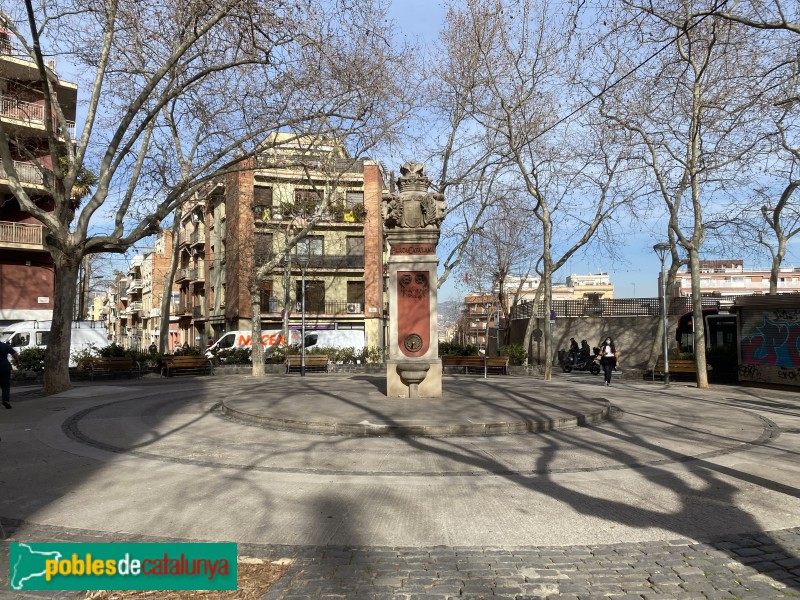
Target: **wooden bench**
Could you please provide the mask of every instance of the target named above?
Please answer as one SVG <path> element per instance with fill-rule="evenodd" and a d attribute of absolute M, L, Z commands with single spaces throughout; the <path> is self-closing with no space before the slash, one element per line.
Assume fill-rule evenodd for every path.
<path fill-rule="evenodd" d="M 127 373 L 131 378 L 134 374 L 138 377 L 141 377 L 141 365 L 130 357 L 98 357 L 83 359 L 78 366 L 81 369 L 88 372 L 90 378 L 93 382 L 95 375 L 122 373 Z"/>
<path fill-rule="evenodd" d="M 305 367 L 306 371 L 317 372 L 328 372 L 329 357 L 326 355 L 313 354 L 315 355 L 305 355 Z M 286 373 L 301 372 L 302 355 L 290 355 L 286 357 Z"/>
<path fill-rule="evenodd" d="M 690 375 L 694 377 L 696 376 L 696 367 L 694 359 L 674 359 L 670 358 L 668 362 L 669 364 L 669 372 L 672 377 L 673 374 L 682 375 Z M 657 372 L 659 374 L 663 377 L 664 373 L 664 362 L 663 358 L 658 360 L 653 370 L 653 380 Z"/>
<path fill-rule="evenodd" d="M 161 362 L 161 375 L 168 377 L 180 373 L 201 373 L 213 375 L 213 365 L 209 359 L 201 355 L 187 355 L 185 356 L 163 356 Z"/>
<path fill-rule="evenodd" d="M 498 374 L 508 374 L 509 357 L 505 356 L 497 357 L 465 356 L 455 356 L 447 355 L 441 357 L 443 369 L 448 368 L 456 368 L 465 374 L 469 374 L 472 372 L 479 374 L 487 373 Z"/>

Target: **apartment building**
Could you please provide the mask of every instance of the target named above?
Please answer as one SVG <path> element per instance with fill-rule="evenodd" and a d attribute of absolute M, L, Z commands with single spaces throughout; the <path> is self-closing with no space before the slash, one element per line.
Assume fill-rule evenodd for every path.
<path fill-rule="evenodd" d="M 153 250 L 144 254 L 141 269 L 142 280 L 141 305 L 141 318 L 142 326 L 141 343 L 143 348 L 148 347 L 152 343 L 158 344 L 161 322 L 161 307 L 164 294 L 171 294 L 170 290 L 166 286 L 166 282 L 169 271 L 173 247 L 172 233 L 166 229 L 157 239 L 154 245 Z M 167 344 L 167 350 L 173 349 L 177 342 L 178 329 L 177 324 L 171 320 L 168 330 L 170 338 Z M 172 287 L 173 293 L 176 288 L 174 283 Z"/>
<path fill-rule="evenodd" d="M 569 274 L 563 282 L 553 282 L 552 289 L 552 300 L 589 300 L 614 299 L 614 287 L 610 280 L 610 276 L 605 271 L 595 274 Z M 511 298 L 519 291 L 519 301 L 533 301 L 541 279 L 537 276 L 530 276 L 526 277 L 510 275 L 505 279 L 504 290 L 507 297 Z M 494 290 L 496 295 L 499 291 L 497 285 Z"/>
<path fill-rule="evenodd" d="M 760 295 L 769 293 L 770 269 L 764 268 L 746 269 L 743 259 L 725 259 L 721 260 L 700 260 L 701 295 L 707 296 L 731 296 Z M 793 293 L 800 292 L 800 268 L 794 267 L 787 267 L 780 270 L 778 278 L 778 293 Z M 687 267 L 676 274 L 675 285 L 672 291 L 672 297 L 691 297 L 692 293 L 691 284 L 691 276 Z M 661 285 L 661 277 L 659 273 L 659 290 Z"/>
<path fill-rule="evenodd" d="M 178 265 L 174 281 L 176 286 L 173 291 L 178 293 L 177 309 L 172 320 L 177 323 L 178 335 L 177 341 L 181 344 L 205 347 L 207 341 L 211 336 L 207 329 L 208 309 L 205 298 L 205 282 L 208 271 L 205 264 L 206 230 L 205 220 L 206 202 L 195 199 L 181 210 L 178 238 L 179 254 Z"/>
<path fill-rule="evenodd" d="M 164 231 L 157 239 L 152 250 L 134 256 L 130 261 L 127 273 L 119 273 L 106 293 L 100 315 L 106 321 L 111 341 L 124 347 L 143 351 L 152 343 L 159 344 L 161 304 L 166 287 L 166 277 L 169 271 L 172 249 L 172 235 L 170 231 Z M 173 349 L 179 342 L 177 317 L 174 322 L 170 322 L 168 349 Z M 170 300 L 171 311 L 176 311 L 177 303 Z"/>
<path fill-rule="evenodd" d="M 497 342 L 497 333 L 501 318 L 497 297 L 490 294 L 473 294 L 465 297 L 461 316 L 457 325 L 455 339 L 460 345 L 473 345 L 484 349 L 489 347 L 490 343 L 494 346 Z"/>
<path fill-rule="evenodd" d="M 203 226 L 204 254 L 197 253 L 195 268 L 206 268 L 203 294 L 194 293 L 191 298 L 197 314 L 192 313 L 192 322 L 201 340 L 219 338 L 225 331 L 250 329 L 252 320 L 251 281 L 256 270 L 276 258 L 274 268 L 260 280 L 261 319 L 262 329 L 299 329 L 304 316 L 307 329 L 341 329 L 364 330 L 367 346 L 383 346 L 384 286 L 384 254 L 380 203 L 385 180 L 382 165 L 371 160 L 351 160 L 342 145 L 328 140 L 297 139 L 278 133 L 275 147 L 263 153 L 245 169 L 231 174 L 204 192 L 204 216 L 197 212 L 196 226 Z M 329 201 L 328 210 L 296 248 L 285 251 L 288 239 L 307 224 L 323 199 Z M 302 309 L 305 291 L 305 314 Z"/>
<path fill-rule="evenodd" d="M 52 163 L 46 137 L 45 121 L 51 118 L 56 126 L 54 115 L 44 113 L 44 100 L 39 73 L 35 64 L 19 45 L 4 25 L 4 18 L 0 14 L 0 116 L 10 144 L 17 176 L 31 198 L 42 207 L 52 208 L 52 199 L 43 183 L 48 171 L 52 171 Z M 8 175 L 0 163 L 0 324 L 23 320 L 46 320 L 52 318 L 54 276 L 52 259 L 44 246 L 44 228 L 40 222 L 21 210 L 11 193 Z M 55 71 L 55 61 L 50 61 L 47 68 L 60 105 L 74 132 L 77 91 L 75 84 L 61 80 Z"/>

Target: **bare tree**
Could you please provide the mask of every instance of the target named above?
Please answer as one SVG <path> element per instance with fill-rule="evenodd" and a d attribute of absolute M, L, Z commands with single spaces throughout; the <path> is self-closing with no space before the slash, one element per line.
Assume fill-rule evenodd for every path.
<path fill-rule="evenodd" d="M 742 76 L 741 64 L 761 65 L 760 50 L 752 46 L 744 34 L 729 22 L 711 17 L 692 19 L 689 5 L 674 7 L 651 2 L 637 13 L 636 26 L 626 39 L 628 49 L 633 39 L 657 40 L 653 47 L 643 49 L 658 58 L 640 66 L 619 90 L 615 108 L 604 105 L 604 113 L 636 136 L 643 150 L 643 162 L 651 174 L 668 214 L 670 235 L 687 256 L 692 280 L 693 312 L 702 315 L 702 297 L 700 283 L 700 255 L 709 228 L 705 217 L 712 195 L 719 203 L 731 198 L 728 189 L 758 149 L 761 138 L 758 123 L 760 89 L 757 72 L 746 78 Z M 695 321 L 695 353 L 698 387 L 708 387 L 705 352 L 705 336 L 702 318 Z M 641 60 L 642 51 L 625 56 L 631 63 Z M 673 252 L 673 271 L 680 253 Z M 622 43 L 613 48 L 619 54 Z"/>
<path fill-rule="evenodd" d="M 532 271 L 535 258 L 529 251 L 534 244 L 535 218 L 527 212 L 525 204 L 512 195 L 513 191 L 505 190 L 506 194 L 495 192 L 498 196 L 494 200 L 481 202 L 487 206 L 485 222 L 472 236 L 465 248 L 465 255 L 460 268 L 470 274 L 473 288 L 495 297 L 503 318 L 508 323 L 510 314 L 519 302 L 523 284 Z M 506 328 L 505 343 L 509 343 L 510 328 Z"/>
<path fill-rule="evenodd" d="M 595 128 L 600 126 L 582 106 L 583 87 L 574 76 L 574 63 L 582 60 L 572 45 L 571 21 L 558 7 L 546 1 L 501 2 L 496 0 L 473 0 L 462 9 L 453 8 L 452 23 L 459 24 L 457 56 L 469 55 L 472 73 L 469 94 L 470 119 L 481 129 L 480 141 L 487 157 L 486 168 L 498 182 L 526 199 L 526 211 L 532 216 L 541 235 L 538 248 L 528 248 L 528 254 L 539 259 L 541 279 L 537 297 L 543 300 L 546 313 L 550 312 L 553 274 L 572 256 L 591 241 L 603 223 L 632 196 L 621 194 L 617 183 L 620 172 L 626 170 L 627 149 L 617 136 Z M 545 379 L 550 378 L 552 371 L 552 338 L 548 329 L 545 333 Z M 536 312 L 527 326 L 526 343 L 530 344 Z"/>
<path fill-rule="evenodd" d="M 446 250 L 438 283 L 440 288 L 468 255 L 468 249 L 474 236 L 486 222 L 488 209 L 494 196 L 488 191 L 503 186 L 499 180 L 502 158 L 495 153 L 491 142 L 491 133 L 477 117 L 475 109 L 475 92 L 480 88 L 481 58 L 473 43 L 468 14 L 454 1 L 448 8 L 440 38 L 430 51 L 421 96 L 426 99 L 425 113 L 426 119 L 419 152 L 425 157 L 429 173 L 439 172 L 433 187 L 447 197 L 447 217 L 442 225 L 440 247 Z"/>
<path fill-rule="evenodd" d="M 371 120 L 386 104 L 373 101 L 371 86 L 385 63 L 373 64 L 370 50 L 381 46 L 392 52 L 380 26 L 382 8 L 374 2 L 338 3 L 221 0 L 189 5 L 154 0 L 104 0 L 91 4 L 69 1 L 55 5 L 38 5 L 28 0 L 21 6 L 2 7 L 9 16 L 8 25 L 39 69 L 45 114 L 55 116 L 44 121 L 51 166 L 65 160 L 65 170 L 38 165 L 55 207 L 52 212 L 34 202 L 20 183 L 14 165 L 15 156 L 25 152 L 0 121 L 0 155 L 13 194 L 22 209 L 41 221 L 47 229 L 46 246 L 54 260 L 56 275 L 52 334 L 45 365 L 45 391 L 60 391 L 69 387 L 68 361 L 71 317 L 79 263 L 87 253 L 123 252 L 138 240 L 158 232 L 162 221 L 205 183 L 231 170 L 254 154 L 271 133 L 278 130 L 337 129 L 343 123 Z M 74 140 L 56 92 L 53 72 L 47 65 L 46 46 L 74 64 L 88 88 L 85 123 Z M 81 208 L 72 201 L 74 188 L 86 164 L 97 174 L 98 183 Z M 353 45 L 353 37 L 370 38 L 371 44 Z M 366 81 L 359 78 L 371 68 L 375 69 Z M 105 218 L 111 226 L 94 225 Z"/>
<path fill-rule="evenodd" d="M 746 0 L 730 3 L 726 2 L 703 10 L 698 10 L 693 15 L 698 17 L 707 16 L 713 16 L 731 21 L 753 29 L 766 30 L 783 30 L 796 34 L 800 34 L 800 12 L 796 2 L 780 0 Z"/>

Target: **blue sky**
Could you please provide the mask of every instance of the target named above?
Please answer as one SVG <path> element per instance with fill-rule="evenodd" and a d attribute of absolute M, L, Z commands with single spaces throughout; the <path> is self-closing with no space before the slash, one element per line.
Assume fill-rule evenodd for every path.
<path fill-rule="evenodd" d="M 660 261 L 653 250 L 653 245 L 666 239 L 666 234 L 657 239 L 650 231 L 630 231 L 620 227 L 618 234 L 619 243 L 624 244 L 623 259 L 615 263 L 606 263 L 598 252 L 587 257 L 575 258 L 563 269 L 557 273 L 555 279 L 562 282 L 569 274 L 587 274 L 607 272 L 615 289 L 615 297 L 658 297 L 658 277 L 661 267 Z M 441 2 L 427 2 L 423 0 L 395 0 L 390 10 L 390 18 L 394 20 L 399 31 L 412 41 L 417 41 L 422 45 L 435 40 L 444 19 L 445 11 Z M 458 285 L 458 276 L 452 275 L 439 291 L 440 300 L 462 300 L 465 294 L 464 285 Z M 745 258 L 745 268 L 767 268 L 770 262 L 765 258 L 755 263 L 744 256 L 718 256 L 701 252 L 701 258 Z M 784 267 L 800 265 L 800 242 L 795 242 L 790 244 Z M 440 259 L 445 253 L 439 251 Z"/>
<path fill-rule="evenodd" d="M 581 274 L 608 272 L 615 287 L 615 295 L 619 297 L 657 297 L 657 280 L 660 269 L 660 262 L 651 248 L 657 241 L 646 235 L 624 232 L 625 242 L 631 249 L 625 254 L 630 257 L 629 264 L 621 265 L 604 264 L 600 258 L 574 259 L 563 270 L 558 273 L 556 279 L 563 281 L 570 273 Z M 392 5 L 390 16 L 395 22 L 399 31 L 412 41 L 417 41 L 422 45 L 435 39 L 443 22 L 445 13 L 441 2 L 427 2 L 423 0 L 396 0 Z M 440 288 L 440 300 L 455 300 L 462 299 L 464 295 L 463 286 L 457 286 L 457 277 L 453 276 Z"/>
<path fill-rule="evenodd" d="M 620 243 L 624 245 L 624 262 L 611 264 L 604 261 L 600 253 L 593 253 L 587 257 L 574 258 L 566 267 L 557 273 L 556 280 L 563 281 L 570 273 L 583 274 L 609 272 L 617 297 L 657 297 L 657 279 L 660 268 L 660 262 L 652 249 L 653 244 L 662 240 L 656 239 L 648 231 L 627 231 L 620 227 L 619 236 Z M 423 46 L 435 39 L 443 22 L 445 11 L 441 2 L 426 0 L 397 0 L 391 5 L 390 16 L 396 28 L 395 33 L 406 36 L 409 40 Z M 454 273 L 440 291 L 440 300 L 460 300 L 465 294 L 465 287 L 457 285 L 459 276 Z M 787 266 L 800 265 L 800 249 L 793 243 L 786 261 Z M 62 76 L 69 80 L 74 80 L 69 64 L 64 63 L 59 65 Z M 114 265 L 124 269 L 128 260 L 124 257 L 114 257 Z M 745 267 L 759 267 L 768 265 L 764 259 L 760 264 L 752 264 L 746 258 Z M 78 117 L 78 126 L 83 126 L 83 114 Z M 723 258 L 705 254 L 703 258 Z M 396 170 L 398 165 L 390 165 Z M 136 252 L 128 252 L 131 257 Z"/>

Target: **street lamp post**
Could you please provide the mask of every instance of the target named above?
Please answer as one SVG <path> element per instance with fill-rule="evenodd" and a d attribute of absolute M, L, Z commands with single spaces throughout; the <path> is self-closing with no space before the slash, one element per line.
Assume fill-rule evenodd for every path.
<path fill-rule="evenodd" d="M 667 316 L 666 295 L 665 262 L 666 254 L 670 251 L 671 247 L 669 243 L 660 243 L 653 246 L 653 248 L 661 262 L 661 283 L 660 287 L 663 333 L 663 343 L 664 373 L 664 379 L 665 387 L 669 385 L 668 339 L 668 329 Z"/>

